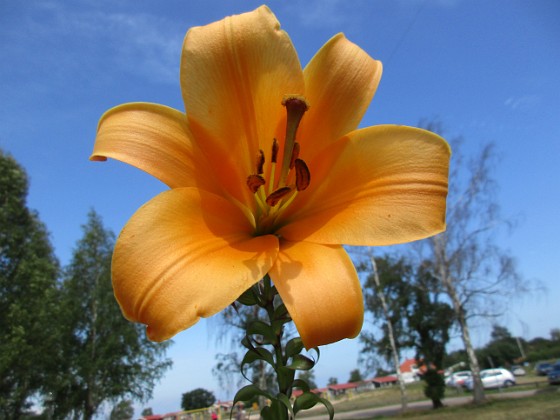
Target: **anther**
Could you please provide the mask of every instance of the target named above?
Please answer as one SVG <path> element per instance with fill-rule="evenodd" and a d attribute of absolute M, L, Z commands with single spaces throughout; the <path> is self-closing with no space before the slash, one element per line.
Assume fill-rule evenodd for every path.
<path fill-rule="evenodd" d="M 263 170 L 265 161 L 264 152 L 261 150 L 260 149 L 257 155 L 257 162 L 256 167 L 257 173 L 258 175 L 262 175 L 264 171 Z"/>
<path fill-rule="evenodd" d="M 300 151 L 300 146 L 298 142 L 295 142 L 293 146 L 293 147 L 290 164 L 289 168 L 292 169 L 293 169 L 295 161 L 298 159 Z"/>
<path fill-rule="evenodd" d="M 272 149 L 272 151 L 271 156 L 272 154 L 271 161 L 272 163 L 276 163 L 277 162 L 277 158 L 279 147 L 278 141 L 275 137 L 273 140 Z"/>
<path fill-rule="evenodd" d="M 264 178 L 260 175 L 251 175 L 247 177 L 247 185 L 251 191 L 252 193 L 256 193 L 260 187 L 261 186 L 265 184 L 265 182 Z"/>
<path fill-rule="evenodd" d="M 288 194 L 292 191 L 292 187 L 282 187 L 273 192 L 266 198 L 266 202 L 269 206 L 273 207 Z"/>
<path fill-rule="evenodd" d="M 295 167 L 296 175 L 296 187 L 297 191 L 303 191 L 309 186 L 310 182 L 310 172 L 305 162 L 300 159 L 296 159 L 294 163 Z"/>

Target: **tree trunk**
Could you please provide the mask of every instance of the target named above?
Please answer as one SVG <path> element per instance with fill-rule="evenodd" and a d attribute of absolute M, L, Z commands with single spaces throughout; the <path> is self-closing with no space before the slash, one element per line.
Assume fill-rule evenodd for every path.
<path fill-rule="evenodd" d="M 440 280 L 452 302 L 455 313 L 460 326 L 463 343 L 469 359 L 469 363 L 473 378 L 473 403 L 479 404 L 485 401 L 485 396 L 480 374 L 480 367 L 471 340 L 464 309 L 461 303 L 452 279 L 448 272 L 445 248 L 445 242 L 444 235 L 440 235 L 433 238 L 434 249 L 439 267 Z"/>
<path fill-rule="evenodd" d="M 371 260 L 374 280 L 377 287 L 377 292 L 381 302 L 384 315 L 387 323 L 389 339 L 390 341 L 394 363 L 400 388 L 401 398 L 401 409 L 403 412 L 407 410 L 407 398 L 406 387 L 400 369 L 399 355 L 394 336 L 392 324 L 390 320 L 389 314 L 384 294 L 380 286 L 380 282 L 376 263 L 374 257 L 371 255 Z"/>

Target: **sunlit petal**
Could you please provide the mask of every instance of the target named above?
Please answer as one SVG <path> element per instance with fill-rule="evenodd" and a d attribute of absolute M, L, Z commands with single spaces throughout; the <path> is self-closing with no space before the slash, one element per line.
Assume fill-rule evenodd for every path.
<path fill-rule="evenodd" d="M 203 27 L 196 27 L 189 30 L 185 39 L 181 64 L 181 84 L 190 127 L 204 150 L 223 185 L 238 199 L 246 202 L 250 200 L 250 193 L 245 186 L 246 177 L 255 171 L 256 158 L 259 148 L 269 155 L 274 137 L 284 130 L 285 110 L 281 104 L 284 95 L 292 93 L 302 94 L 304 90 L 303 73 L 295 50 L 287 34 L 281 30 L 279 23 L 269 9 L 264 6 L 252 12 L 230 17 Z"/>
<path fill-rule="evenodd" d="M 90 159 L 99 161 L 113 158 L 132 165 L 154 176 L 172 188 L 177 187 L 199 186 L 210 191 L 219 191 L 220 189 L 211 174 L 207 174 L 204 170 L 208 164 L 197 148 L 188 126 L 185 114 L 171 108 L 156 104 L 144 103 L 129 103 L 114 108 L 105 113 L 99 122 L 95 145 Z"/>
<path fill-rule="evenodd" d="M 125 316 L 131 320 L 147 324 L 149 338 L 156 341 L 165 340 L 196 323 L 200 317 L 208 317 L 220 311 L 230 304 L 244 291 L 263 277 L 271 267 L 278 251 L 278 239 L 272 235 L 253 237 L 251 225 L 239 209 L 221 197 L 192 188 L 179 188 L 160 194 L 138 210 L 129 221 L 119 236 L 113 257 L 112 272 L 114 291 Z"/>
<path fill-rule="evenodd" d="M 450 151 L 446 142 L 438 136 L 428 131 L 402 126 L 376 126 L 353 132 L 333 145 L 309 165 L 311 174 L 320 180 L 299 195 L 308 194 L 306 198 L 293 205 L 294 211 L 288 218 L 287 225 L 277 231 L 280 235 L 291 241 L 302 240 L 330 244 L 367 245 L 386 245 L 412 241 L 436 234 L 444 230 Z"/>
<path fill-rule="evenodd" d="M 299 140 L 302 144 L 302 156 L 306 159 L 311 158 L 330 144 L 346 134 L 356 129 L 368 107 L 380 81 L 382 70 L 381 62 L 373 59 L 359 47 L 348 40 L 342 34 L 338 34 L 323 46 L 304 69 L 306 89 L 305 95 L 311 107 L 303 119 L 298 134 Z"/>
<path fill-rule="evenodd" d="M 297 328 L 306 348 L 310 348 L 357 336 L 361 329 L 363 318 L 363 301 L 360 283 L 352 262 L 342 247 L 321 245 L 303 242 L 293 243 L 282 241 L 278 259 L 270 271 L 270 275 Z"/>

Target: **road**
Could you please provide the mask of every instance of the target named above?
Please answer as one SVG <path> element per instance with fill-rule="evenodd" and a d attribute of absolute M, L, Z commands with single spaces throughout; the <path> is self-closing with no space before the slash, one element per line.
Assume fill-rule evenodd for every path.
<path fill-rule="evenodd" d="M 370 419 L 379 416 L 389 416 L 398 414 L 401 409 L 401 404 L 388 406 L 371 408 L 347 412 L 343 412 L 337 413 L 335 408 L 335 420 L 347 420 Z M 492 394 L 492 398 L 515 398 L 526 397 L 534 395 L 538 390 L 534 389 L 535 390 L 514 391 L 501 394 Z M 443 401 L 446 406 L 454 406 L 468 404 L 473 400 L 471 395 L 447 398 Z M 418 410 L 430 410 L 432 406 L 430 399 L 424 401 L 412 402 L 408 403 L 409 409 Z M 323 420 L 328 417 L 324 414 L 319 416 L 305 417 L 305 420 Z"/>

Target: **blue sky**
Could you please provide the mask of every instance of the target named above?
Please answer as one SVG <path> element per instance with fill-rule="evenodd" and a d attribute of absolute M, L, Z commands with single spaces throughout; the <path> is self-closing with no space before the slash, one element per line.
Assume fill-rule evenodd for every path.
<path fill-rule="evenodd" d="M 555 0 L 518 1 L 478 0 L 307 0 L 273 1 L 268 3 L 292 39 L 304 64 L 335 33 L 342 32 L 384 65 L 384 74 L 376 95 L 361 125 L 388 123 L 415 125 L 423 118 L 440 118 L 450 137 L 463 135 L 468 152 L 489 141 L 495 142 L 501 157 L 494 173 L 499 185 L 498 200 L 504 215 L 518 219 L 517 229 L 500 243 L 517 257 L 521 273 L 528 279 L 539 279 L 547 288 L 547 293 L 516 299 L 503 321 L 514 334 L 527 338 L 548 335 L 549 329 L 560 326 L 559 246 L 560 154 L 560 25 L 560 3 Z M 104 217 L 105 225 L 118 233 L 136 209 L 166 187 L 140 171 L 117 162 L 89 163 L 98 118 L 105 110 L 120 103 L 136 101 L 156 102 L 183 109 L 178 77 L 182 41 L 188 27 L 206 24 L 232 14 L 252 10 L 262 3 L 251 1 L 150 1 L 144 0 L 18 1 L 0 0 L 0 147 L 14 156 L 26 169 L 31 179 L 29 202 L 49 228 L 57 254 L 63 264 L 68 263 L 89 209 L 93 207 Z M 156 389 L 154 399 L 146 405 L 161 413 L 179 409 L 181 393 L 202 386 L 227 399 L 210 374 L 216 352 L 229 350 L 226 345 L 216 345 L 216 321 L 204 322 L 178 335 L 169 353 L 176 364 Z M 333 375 L 343 383 L 357 364 L 359 343 L 347 340 L 324 348 L 315 374 L 320 387 Z M 487 329 L 474 334 L 479 346 L 487 339 Z"/>

